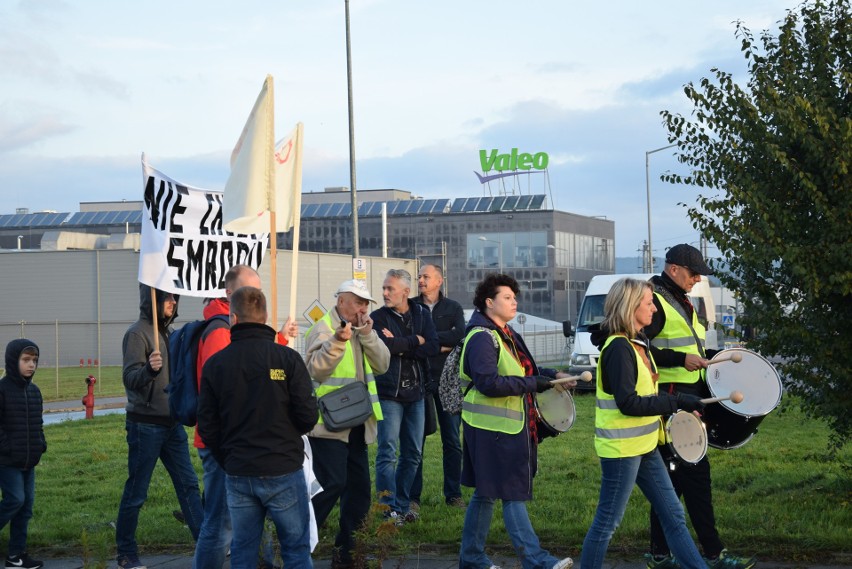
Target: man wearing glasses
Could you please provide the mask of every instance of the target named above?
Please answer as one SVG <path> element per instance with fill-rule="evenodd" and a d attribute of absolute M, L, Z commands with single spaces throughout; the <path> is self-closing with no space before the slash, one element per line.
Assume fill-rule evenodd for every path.
<path fill-rule="evenodd" d="M 695 310 L 687 296 L 703 275 L 712 275 L 713 271 L 706 263 L 699 250 L 687 244 L 678 244 L 667 251 L 663 273 L 651 279 L 655 292 L 654 302 L 657 310 L 651 323 L 644 331 L 651 343 L 651 350 L 659 372 L 659 390 L 709 397 L 710 393 L 706 383 L 704 370 L 715 351 L 705 351 L 705 328 L 699 321 Z M 686 508 L 701 545 L 709 569 L 750 569 L 756 562 L 755 557 L 743 558 L 728 553 L 718 535 L 712 501 L 710 465 L 706 456 L 695 465 L 677 460 L 665 444 L 658 447 L 668 466 L 668 471 L 677 494 L 684 497 Z M 676 569 L 678 564 L 671 554 L 656 513 L 651 509 L 651 551 L 646 556 L 648 569 Z"/>

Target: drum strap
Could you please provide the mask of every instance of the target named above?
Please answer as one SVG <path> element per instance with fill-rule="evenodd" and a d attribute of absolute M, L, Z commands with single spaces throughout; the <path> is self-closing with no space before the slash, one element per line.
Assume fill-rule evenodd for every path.
<path fill-rule="evenodd" d="M 706 358 L 706 354 L 702 343 L 692 325 L 692 318 L 687 313 L 683 306 L 674 297 L 671 291 L 662 286 L 655 285 L 655 290 L 683 317 L 695 340 L 698 348 L 699 354 L 702 358 Z"/>

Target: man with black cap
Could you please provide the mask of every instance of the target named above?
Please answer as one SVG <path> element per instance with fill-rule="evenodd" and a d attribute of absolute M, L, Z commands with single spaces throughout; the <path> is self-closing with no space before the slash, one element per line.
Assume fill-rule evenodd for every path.
<path fill-rule="evenodd" d="M 655 289 L 654 302 L 657 309 L 650 325 L 643 330 L 651 342 L 651 350 L 659 372 L 660 390 L 710 397 L 703 370 L 715 352 L 705 350 L 705 328 L 699 321 L 695 310 L 687 296 L 703 275 L 712 275 L 713 271 L 706 263 L 698 249 L 686 244 L 678 244 L 667 251 L 663 273 L 650 279 Z M 703 550 L 704 557 L 710 569 L 749 569 L 755 565 L 757 559 L 739 557 L 728 553 L 721 541 L 716 528 L 712 499 L 710 465 L 706 456 L 695 465 L 678 461 L 665 444 L 658 448 L 669 467 L 668 471 L 678 496 L 683 496 L 691 521 Z M 646 556 L 648 569 L 676 569 L 679 565 L 671 554 L 656 513 L 651 509 L 651 551 Z"/>

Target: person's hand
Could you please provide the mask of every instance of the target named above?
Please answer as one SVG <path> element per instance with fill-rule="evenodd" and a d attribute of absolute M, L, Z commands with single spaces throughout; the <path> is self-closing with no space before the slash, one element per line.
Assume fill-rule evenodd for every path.
<path fill-rule="evenodd" d="M 699 396 L 682 393 L 677 393 L 677 403 L 679 408 L 691 412 L 699 412 L 704 411 L 705 405 Z"/>
<path fill-rule="evenodd" d="M 687 371 L 695 371 L 702 368 L 706 368 L 708 364 L 709 360 L 703 358 L 697 355 L 693 354 L 686 354 L 685 359 L 684 366 Z"/>
<path fill-rule="evenodd" d="M 359 333 L 363 336 L 368 336 L 372 333 L 373 327 L 373 322 L 368 314 L 360 314 L 360 312 L 356 318 Z"/>
<path fill-rule="evenodd" d="M 418 343 L 420 345 L 426 344 L 425 343 L 426 341 L 424 337 L 420 335 L 417 335 Z"/>
<path fill-rule="evenodd" d="M 565 382 L 562 382 L 558 385 L 565 389 L 575 388 L 577 384 L 577 379 Z M 561 371 L 556 373 L 556 379 L 560 379 L 568 377 L 572 375 Z"/>
<path fill-rule="evenodd" d="M 550 378 L 542 376 L 535 376 L 536 384 L 536 392 L 541 393 L 545 391 L 554 387 L 554 383 L 551 383 Z"/>
<path fill-rule="evenodd" d="M 336 329 L 334 335 L 335 339 L 341 342 L 345 342 L 351 339 L 352 335 L 352 327 L 350 323 L 342 320 L 341 322 L 341 326 Z"/>
<path fill-rule="evenodd" d="M 161 352 L 159 351 L 154 351 L 149 355 L 148 362 L 149 367 L 155 372 L 159 372 L 162 367 L 163 362 Z"/>
<path fill-rule="evenodd" d="M 280 332 L 283 336 L 295 339 L 298 335 L 299 331 L 298 325 L 292 316 L 288 316 L 287 320 L 282 326 Z"/>
<path fill-rule="evenodd" d="M 382 330 L 382 334 L 387 338 L 394 338 L 394 336 L 392 332 L 388 329 L 387 328 L 383 328 Z"/>

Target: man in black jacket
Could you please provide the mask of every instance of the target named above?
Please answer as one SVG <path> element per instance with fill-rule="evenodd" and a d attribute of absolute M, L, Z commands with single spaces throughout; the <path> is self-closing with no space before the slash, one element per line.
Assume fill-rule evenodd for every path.
<path fill-rule="evenodd" d="M 462 497 L 460 484 L 462 451 L 459 433 L 461 421 L 461 414 L 451 414 L 444 410 L 438 396 L 438 386 L 443 367 L 449 353 L 464 338 L 465 328 L 464 312 L 462 306 L 457 302 L 444 296 L 441 289 L 444 281 L 441 267 L 431 264 L 426 264 L 421 267 L 418 278 L 419 296 L 413 300 L 430 309 L 440 345 L 440 353 L 429 358 L 429 380 L 426 385 L 426 398 L 431 397 L 434 402 L 442 442 L 443 464 L 443 492 L 446 504 L 464 509 L 466 505 Z M 422 489 L 422 460 L 411 489 L 411 510 L 420 504 Z"/>
<path fill-rule="evenodd" d="M 411 277 L 407 270 L 389 270 L 383 283 L 384 306 L 372 313 L 373 327 L 390 352 L 390 366 L 386 372 L 375 377 L 383 418 L 378 424 L 378 447 L 376 457 L 376 489 L 380 502 L 389 506 L 389 515 L 399 523 L 417 520 L 418 513 L 410 509 L 410 492 L 415 475 L 421 461 L 424 427 L 424 384 L 429 378 L 428 358 L 439 353 L 438 338 L 428 309 L 410 299 Z"/>
<path fill-rule="evenodd" d="M 651 350 L 659 372 L 659 391 L 703 397 L 710 396 L 704 371 L 715 352 L 704 347 L 706 331 L 687 295 L 700 280 L 702 275 L 712 275 L 713 271 L 705 262 L 699 250 L 687 244 L 678 244 L 667 251 L 663 273 L 650 279 L 655 291 L 654 302 L 656 309 L 651 324 L 643 329 L 651 344 Z M 736 556 L 727 552 L 717 531 L 713 506 L 710 465 L 707 455 L 696 464 L 681 462 L 673 456 L 667 445 L 661 445 L 659 449 L 668 466 L 668 471 L 677 495 L 683 496 L 687 511 L 710 569 L 749 569 L 755 565 L 757 559 Z M 656 513 L 651 509 L 651 551 L 646 557 L 649 569 L 676 569 L 678 564 L 671 554 Z"/>
<path fill-rule="evenodd" d="M 204 443 L 227 474 L 226 486 L 233 531 L 231 550 L 231 568 L 256 568 L 258 551 L 265 515 L 269 516 L 276 526 L 284 565 L 288 567 L 311 567 L 309 498 L 303 469 L 304 447 L 302 436 L 313 428 L 318 418 L 317 405 L 308 373 L 299 354 L 293 350 L 275 343 L 275 331 L 265 324 L 268 316 L 265 297 L 258 288 L 242 287 L 232 294 L 230 303 L 231 343 L 209 359 L 203 368 L 198 410 L 198 431 Z"/>

